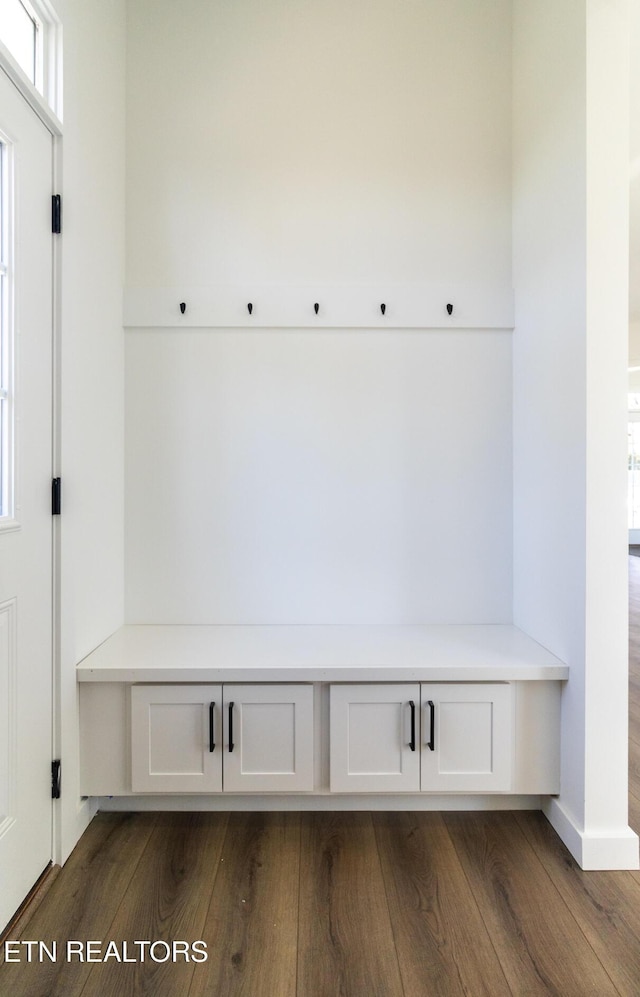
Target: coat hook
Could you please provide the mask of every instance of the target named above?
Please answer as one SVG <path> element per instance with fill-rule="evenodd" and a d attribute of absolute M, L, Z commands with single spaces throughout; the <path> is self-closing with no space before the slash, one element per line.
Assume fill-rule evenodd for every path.
<path fill-rule="evenodd" d="M 450 315 L 452 314 L 453 310 L 453 305 L 449 303 L 446 306 L 447 313 Z"/>
<path fill-rule="evenodd" d="M 314 303 L 314 310 L 316 315 L 318 314 L 319 310 L 319 303 Z"/>
<path fill-rule="evenodd" d="M 186 310 L 186 304 L 185 302 L 181 302 L 180 305 L 179 304 L 181 314 L 185 315 L 184 314 Z"/>
<path fill-rule="evenodd" d="M 386 304 L 382 303 L 380 306 L 381 312 L 384 317 L 386 310 Z"/>
<path fill-rule="evenodd" d="M 249 314 L 251 315 L 253 310 L 253 306 L 252 303 L 248 303 L 247 307 L 248 309 Z"/>

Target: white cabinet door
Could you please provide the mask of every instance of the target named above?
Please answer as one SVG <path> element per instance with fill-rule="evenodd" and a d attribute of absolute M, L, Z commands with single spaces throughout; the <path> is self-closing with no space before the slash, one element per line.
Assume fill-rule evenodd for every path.
<path fill-rule="evenodd" d="M 395 791 L 414 792 L 419 790 L 420 780 L 419 715 L 420 688 L 418 684 L 391 684 L 332 685 L 330 691 L 330 787 L 332 792 L 384 792 Z"/>
<path fill-rule="evenodd" d="M 512 686 L 507 683 L 442 683 L 422 685 L 422 724 L 421 787 L 423 791 L 483 792 L 506 791 L 511 788 L 513 743 L 512 730 Z"/>
<path fill-rule="evenodd" d="M 220 792 L 222 788 L 222 685 L 190 685 L 133 685 L 131 691 L 132 791 L 137 792 Z"/>
<path fill-rule="evenodd" d="M 224 790 L 232 792 L 271 792 L 308 791 L 314 789 L 313 744 L 313 686 L 303 684 L 281 685 L 230 685 L 224 684 Z"/>

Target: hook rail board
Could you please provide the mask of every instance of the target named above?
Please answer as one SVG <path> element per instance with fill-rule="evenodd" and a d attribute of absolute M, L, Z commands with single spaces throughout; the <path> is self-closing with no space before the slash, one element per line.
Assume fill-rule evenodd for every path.
<path fill-rule="evenodd" d="M 379 285 L 365 284 L 323 285 L 271 285 L 247 284 L 198 287 L 126 288 L 124 298 L 124 325 L 128 328 L 254 328 L 329 329 L 349 328 L 372 329 L 514 329 L 513 291 L 502 286 L 449 285 L 445 287 L 425 284 Z"/>

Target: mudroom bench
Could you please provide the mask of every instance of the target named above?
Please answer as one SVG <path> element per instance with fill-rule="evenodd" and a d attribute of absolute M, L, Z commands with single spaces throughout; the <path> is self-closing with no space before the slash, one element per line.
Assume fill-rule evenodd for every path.
<path fill-rule="evenodd" d="M 158 807 L 196 806 L 205 809 L 345 808 L 527 805 L 526 798 L 559 793 L 560 695 L 569 668 L 517 628 L 506 625 L 455 626 L 215 626 L 125 625 L 79 663 L 81 791 L 86 796 L 109 797 L 108 806 Z"/>

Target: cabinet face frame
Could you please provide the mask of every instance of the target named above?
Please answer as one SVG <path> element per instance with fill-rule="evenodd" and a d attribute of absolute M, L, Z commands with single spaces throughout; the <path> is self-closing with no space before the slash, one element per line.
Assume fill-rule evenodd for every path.
<path fill-rule="evenodd" d="M 382 683 L 330 685 L 330 791 L 338 793 L 361 792 L 418 792 L 420 784 L 420 743 L 419 722 L 420 686 L 416 683 L 386 684 Z M 411 750 L 411 701 L 414 705 L 415 750 Z"/>
<path fill-rule="evenodd" d="M 132 788 L 133 792 L 184 793 L 222 792 L 222 685 L 186 685 L 134 685 L 131 689 L 131 762 Z M 215 749 L 210 750 L 211 720 L 213 724 Z M 176 758 L 176 768 L 171 768 L 172 758 Z"/>
<path fill-rule="evenodd" d="M 421 791 L 426 792 L 505 792 L 510 790 L 512 785 L 514 743 L 513 732 L 513 716 L 514 708 L 513 687 L 511 683 L 461 683 L 427 683 L 421 686 L 422 743 L 421 750 Z M 433 748 L 429 747 L 433 733 Z M 431 721 L 433 713 L 433 731 Z"/>
<path fill-rule="evenodd" d="M 132 689 L 139 687 L 152 687 L 153 683 L 107 682 L 84 682 L 79 685 L 80 705 L 80 734 L 81 792 L 83 796 L 124 798 L 130 795 L 156 793 L 161 807 L 160 797 L 185 793 L 182 781 L 177 789 L 164 789 L 156 776 L 150 789 L 133 788 L 132 783 L 132 720 L 131 707 Z M 545 681 L 524 681 L 511 683 L 514 704 L 513 721 L 513 769 L 509 793 L 530 796 L 556 795 L 560 790 L 560 711 L 562 683 L 554 679 Z M 324 796 L 330 792 L 330 682 L 314 684 L 314 776 L 312 792 Z M 422 757 L 428 750 L 425 743 L 429 738 L 428 715 L 423 703 L 433 696 L 434 683 L 422 683 L 425 693 L 422 697 L 423 709 L 418 711 Z M 218 743 L 223 754 L 223 712 L 216 716 L 216 747 L 214 755 L 218 755 Z M 409 791 L 417 801 L 420 793 L 445 794 L 450 791 L 418 787 Z M 193 690 L 195 683 L 162 683 L 168 690 L 183 685 Z M 201 796 L 221 791 L 198 788 L 190 791 Z M 209 695 L 214 684 L 200 683 Z M 372 795 L 381 797 L 384 791 L 371 788 Z M 484 792 L 476 790 L 459 790 L 460 794 Z M 358 791 L 353 790 L 353 804 L 357 803 Z M 452 683 L 442 683 L 448 690 Z"/>
<path fill-rule="evenodd" d="M 224 710 L 224 731 L 223 785 L 225 792 L 271 792 L 312 791 L 314 786 L 314 685 L 296 684 L 225 684 L 223 688 Z M 230 719 L 233 726 L 233 751 L 229 750 Z"/>

